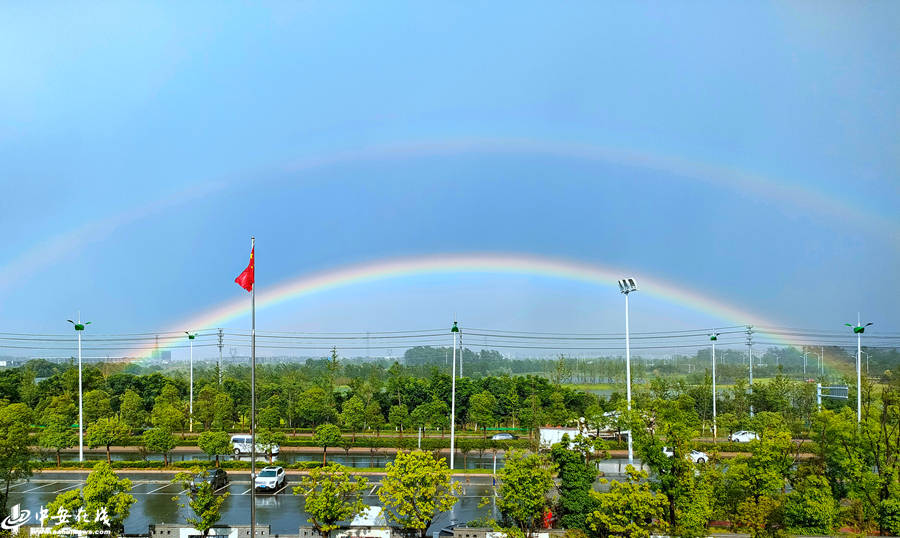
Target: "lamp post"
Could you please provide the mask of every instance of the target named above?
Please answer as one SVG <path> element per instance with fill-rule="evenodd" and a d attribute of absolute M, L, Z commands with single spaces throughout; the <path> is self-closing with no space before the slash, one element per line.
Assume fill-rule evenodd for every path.
<path fill-rule="evenodd" d="M 870 354 L 868 352 L 862 351 L 860 352 L 866 356 L 866 374 L 868 378 L 869 376 L 869 358 Z"/>
<path fill-rule="evenodd" d="M 78 408 L 79 416 L 78 420 L 79 426 L 79 462 L 84 462 L 83 449 L 83 397 L 82 374 L 82 357 L 81 334 L 84 330 L 86 325 L 92 322 L 81 323 L 80 318 L 80 311 L 77 317 L 78 321 L 66 320 L 73 324 L 77 335 L 78 347 Z"/>
<path fill-rule="evenodd" d="M 627 408 L 630 413 L 631 410 L 631 378 L 630 355 L 629 313 L 629 305 L 628 296 L 630 293 L 638 290 L 635 282 L 633 278 L 627 278 L 618 281 L 620 291 L 625 297 L 625 336 L 626 358 L 626 382 Z M 631 427 L 629 427 L 628 436 L 628 456 L 629 464 L 633 464 L 633 437 Z"/>
<path fill-rule="evenodd" d="M 451 383 L 451 428 L 450 451 L 450 466 L 451 474 L 454 470 L 455 454 L 455 397 L 456 363 L 456 347 L 459 330 L 456 320 L 454 321 L 451 330 L 453 338 L 452 382 Z"/>
<path fill-rule="evenodd" d="M 713 427 L 714 443 L 717 438 L 717 406 L 716 397 L 717 393 L 716 388 L 716 371 L 715 348 L 715 343 L 719 334 L 717 331 L 709 335 L 712 343 L 712 405 Z"/>
<path fill-rule="evenodd" d="M 864 332 L 866 327 L 873 325 L 872 321 L 864 325 L 863 326 L 859 320 L 859 313 L 858 316 L 858 320 L 855 326 L 845 322 L 846 326 L 850 327 L 857 336 L 857 360 L 856 364 L 857 382 L 857 422 L 861 423 L 861 353 L 861 336 Z"/>
<path fill-rule="evenodd" d="M 193 342 L 196 336 L 196 333 L 190 333 L 189 331 L 185 331 L 189 339 L 190 344 L 189 381 L 189 431 L 193 432 Z"/>

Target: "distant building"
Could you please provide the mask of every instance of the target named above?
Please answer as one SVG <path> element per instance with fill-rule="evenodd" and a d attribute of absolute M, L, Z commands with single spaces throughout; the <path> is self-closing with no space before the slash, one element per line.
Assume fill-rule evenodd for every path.
<path fill-rule="evenodd" d="M 150 359 L 152 360 L 171 361 L 171 351 L 167 350 L 152 350 L 151 352 Z"/>

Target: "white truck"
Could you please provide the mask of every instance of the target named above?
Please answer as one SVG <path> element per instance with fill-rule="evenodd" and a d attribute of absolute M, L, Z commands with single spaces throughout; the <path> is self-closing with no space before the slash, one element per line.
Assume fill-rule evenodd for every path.
<path fill-rule="evenodd" d="M 575 437 L 581 433 L 580 428 L 554 427 L 543 427 L 539 429 L 540 437 L 540 447 L 543 449 L 550 449 L 553 444 L 561 442 L 563 436 L 568 434 L 570 440 L 574 441 Z"/>

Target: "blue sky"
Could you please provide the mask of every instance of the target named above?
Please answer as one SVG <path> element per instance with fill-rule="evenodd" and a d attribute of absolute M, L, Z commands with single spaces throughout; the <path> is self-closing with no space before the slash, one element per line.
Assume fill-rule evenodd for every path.
<path fill-rule="evenodd" d="M 231 281 L 246 262 L 249 234 L 259 237 L 259 285 L 344 265 L 397 257 L 452 252 L 516 252 L 567 258 L 657 276 L 794 327 L 834 327 L 862 312 L 887 330 L 896 331 L 900 292 L 898 83 L 900 6 L 893 2 L 743 3 L 488 3 L 271 3 L 261 6 L 196 2 L 89 6 L 66 3 L 4 4 L 0 9 L 0 183 L 0 222 L 10 233 L 0 261 L 0 324 L 24 332 L 57 332 L 77 308 L 109 332 L 161 329 L 242 293 Z M 619 331 L 621 299 L 617 293 L 544 278 L 447 275 L 364 285 L 280 306 L 261 316 L 269 328 L 301 330 L 384 330 L 439 326 L 454 312 L 485 327 Z M 662 330 L 725 322 L 648 296 L 636 327 Z"/>

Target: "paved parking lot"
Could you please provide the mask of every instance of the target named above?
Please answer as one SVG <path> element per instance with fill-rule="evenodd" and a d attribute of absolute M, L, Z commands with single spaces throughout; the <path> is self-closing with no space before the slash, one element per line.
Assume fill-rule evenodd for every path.
<path fill-rule="evenodd" d="M 126 533 L 145 533 L 149 524 L 184 522 L 190 511 L 177 505 L 187 502 L 181 486 L 171 483 L 172 473 L 119 472 L 119 477 L 132 479 L 131 494 L 137 499 L 126 522 Z M 287 484 L 276 492 L 257 493 L 256 502 L 258 522 L 271 525 L 272 533 L 296 533 L 299 526 L 306 524 L 307 516 L 303 510 L 303 497 L 293 495 L 293 487 L 300 481 L 298 476 L 289 474 Z M 35 514 L 63 492 L 83 486 L 87 473 L 48 472 L 34 475 L 31 480 L 14 484 L 10 489 L 10 506 L 17 504 Z M 447 524 L 452 520 L 464 521 L 491 513 L 491 507 L 477 507 L 482 498 L 490 496 L 493 492 L 490 475 L 462 478 L 463 491 L 459 501 L 452 511 L 441 515 L 435 522 L 435 526 Z M 249 522 L 250 490 L 249 476 L 245 473 L 230 473 L 230 482 L 216 492 L 230 494 L 223 504 L 221 524 Z M 377 496 L 381 476 L 369 476 L 370 486 L 364 497 L 364 503 L 371 505 L 381 505 Z M 177 503 L 171 499 L 180 495 Z"/>

